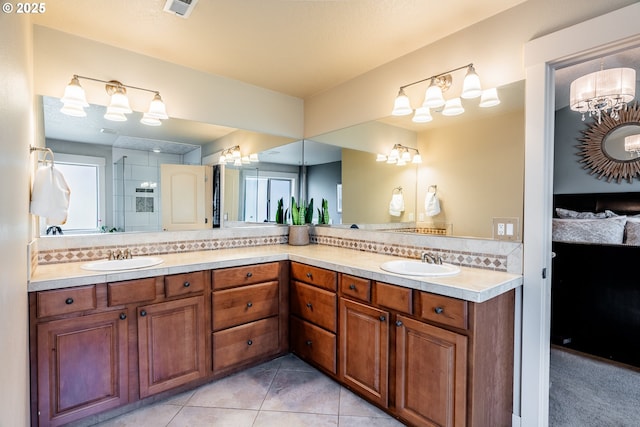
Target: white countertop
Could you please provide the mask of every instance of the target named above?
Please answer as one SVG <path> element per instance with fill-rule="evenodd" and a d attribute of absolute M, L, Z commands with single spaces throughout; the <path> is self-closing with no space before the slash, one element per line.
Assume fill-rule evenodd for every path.
<path fill-rule="evenodd" d="M 295 246 L 285 245 L 271 245 L 248 248 L 229 249 L 161 255 L 153 255 L 165 260 L 162 264 L 146 268 L 125 271 L 105 272 L 96 272 L 80 269 L 84 262 L 53 264 L 38 266 L 28 285 L 29 292 L 116 281 L 129 280 L 140 278 L 181 273 L 200 270 L 215 269 L 284 260 L 291 260 L 361 277 L 475 302 L 483 302 L 522 285 L 522 275 L 465 267 L 461 267 L 461 272 L 455 276 L 435 277 L 422 277 L 402 275 L 385 272 L 378 267 L 386 261 L 400 259 L 398 257 L 322 245 Z"/>

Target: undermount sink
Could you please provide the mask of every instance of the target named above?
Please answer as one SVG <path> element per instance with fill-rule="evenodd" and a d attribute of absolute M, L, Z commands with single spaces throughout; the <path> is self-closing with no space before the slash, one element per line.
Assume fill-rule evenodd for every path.
<path fill-rule="evenodd" d="M 154 257 L 137 257 L 133 258 L 117 260 L 103 260 L 86 263 L 81 266 L 82 269 L 94 271 L 110 271 L 127 270 L 143 268 L 157 265 L 163 262 L 162 258 Z"/>
<path fill-rule="evenodd" d="M 459 267 L 446 263 L 440 264 L 436 264 L 412 260 L 396 260 L 386 262 L 380 265 L 380 268 L 388 272 L 399 274 L 417 276 L 449 276 L 458 274 L 461 271 Z"/>

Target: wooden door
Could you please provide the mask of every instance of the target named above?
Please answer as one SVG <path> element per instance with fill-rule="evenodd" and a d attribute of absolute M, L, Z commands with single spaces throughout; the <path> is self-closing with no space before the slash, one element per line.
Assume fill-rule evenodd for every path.
<path fill-rule="evenodd" d="M 184 230 L 203 229 L 211 227 L 207 218 L 205 196 L 206 166 L 163 164 L 160 166 L 161 178 L 161 204 L 162 224 L 163 230 Z"/>
<path fill-rule="evenodd" d="M 396 320 L 396 383 L 395 402 L 398 415 L 416 425 L 425 426 L 461 427 L 466 425 L 467 337 L 399 315 Z"/>
<path fill-rule="evenodd" d="M 372 307 L 341 298 L 340 305 L 340 344 L 339 348 L 340 356 L 340 377 L 345 384 L 365 394 L 384 407 L 388 407 L 389 331 L 389 313 Z"/>
<path fill-rule="evenodd" d="M 128 400 L 128 368 L 127 331 L 128 320 L 125 312 L 113 311 L 112 312 L 90 315 L 42 323 L 37 326 L 37 369 L 39 425 L 58 426 L 99 412 L 126 404 Z"/>
<path fill-rule="evenodd" d="M 198 296 L 178 300 L 138 307 L 138 340 L 139 362 L 140 394 L 141 398 L 182 385 L 202 377 L 206 375 L 205 346 L 204 296 Z"/>

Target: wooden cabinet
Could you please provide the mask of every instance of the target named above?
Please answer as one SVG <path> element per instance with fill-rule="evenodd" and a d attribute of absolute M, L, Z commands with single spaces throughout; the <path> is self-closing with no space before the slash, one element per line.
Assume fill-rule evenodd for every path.
<path fill-rule="evenodd" d="M 389 337 L 389 312 L 342 298 L 340 302 L 340 379 L 348 386 L 366 395 L 369 399 L 386 408 L 388 404 Z"/>
<path fill-rule="evenodd" d="M 212 287 L 212 367 L 215 375 L 220 375 L 277 354 L 286 348 L 286 343 L 281 343 L 282 329 L 287 329 L 281 320 L 280 313 L 281 300 L 285 297 L 279 285 L 280 275 L 280 262 L 230 268 L 213 271 Z M 285 316 L 282 320 L 287 321 Z"/>
<path fill-rule="evenodd" d="M 143 306 L 137 309 L 138 317 L 138 343 L 139 365 L 140 397 L 143 398 L 196 380 L 206 375 L 204 315 L 204 302 L 202 296 L 196 296 L 176 300 Z"/>
<path fill-rule="evenodd" d="M 467 337 L 463 335 L 417 321 L 399 314 L 396 318 L 395 363 L 396 376 L 395 408 L 399 416 L 415 425 L 457 427 L 466 426 Z"/>
<path fill-rule="evenodd" d="M 337 316 L 338 310 L 337 293 L 337 273 L 335 272 L 299 263 L 291 262 L 291 268 L 290 301 L 291 351 L 310 363 L 333 375 L 337 375 L 337 355 L 336 350 L 337 334 Z"/>
<path fill-rule="evenodd" d="M 106 313 L 102 313 L 50 321 L 38 324 L 36 328 L 37 404 L 38 417 L 31 422 L 41 425 L 58 426 L 101 411 L 117 407 L 128 402 L 128 370 L 127 333 L 129 320 L 125 311 L 111 311 Z M 73 294 L 78 289 L 52 293 L 55 298 L 62 294 Z M 40 300 L 48 300 L 46 296 L 41 295 Z M 85 286 L 80 293 L 85 292 Z"/>

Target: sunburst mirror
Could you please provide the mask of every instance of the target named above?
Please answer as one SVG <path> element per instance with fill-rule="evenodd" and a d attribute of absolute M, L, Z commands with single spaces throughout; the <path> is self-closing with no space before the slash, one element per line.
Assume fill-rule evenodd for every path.
<path fill-rule="evenodd" d="M 597 120 L 586 130 L 582 131 L 583 137 L 579 139 L 581 142 L 578 155 L 582 157 L 583 169 L 591 169 L 590 175 L 597 175 L 597 179 L 606 178 L 608 182 L 615 180 L 619 183 L 623 180 L 630 182 L 635 178 L 640 179 L 640 152 L 625 148 L 625 137 L 632 135 L 640 134 L 640 110 L 637 103 L 619 112 L 619 118 L 615 119 L 603 114 L 600 124 Z"/>

